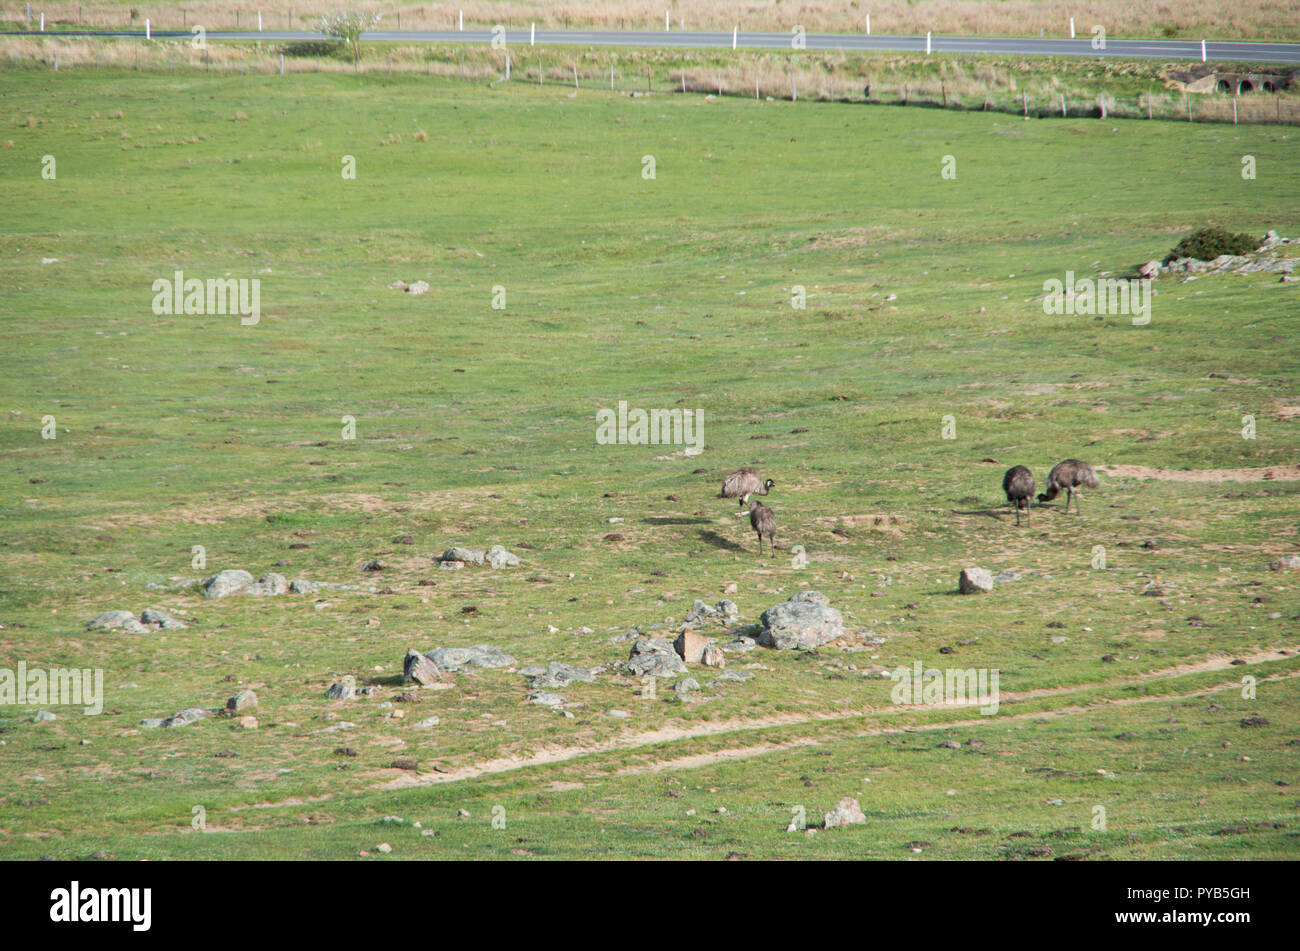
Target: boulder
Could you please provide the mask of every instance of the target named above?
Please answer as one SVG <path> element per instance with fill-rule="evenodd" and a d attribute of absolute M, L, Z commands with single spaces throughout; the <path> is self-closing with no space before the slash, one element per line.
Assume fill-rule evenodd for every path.
<path fill-rule="evenodd" d="M 829 599 L 819 592 L 808 590 L 798 592 L 785 602 L 764 611 L 760 618 L 762 629 L 756 642 L 760 645 L 780 650 L 796 649 L 810 650 L 843 636 L 843 619 L 840 611 L 829 606 Z"/>
<path fill-rule="evenodd" d="M 164 719 L 145 719 L 140 722 L 141 728 L 168 728 L 185 726 L 207 717 L 207 709 L 196 707 L 191 707 L 178 712 L 172 716 Z"/>
<path fill-rule="evenodd" d="M 1292 554 L 1283 556 L 1273 561 L 1270 566 L 1274 570 L 1300 570 L 1300 555 L 1296 555 Z"/>
<path fill-rule="evenodd" d="M 289 582 L 289 590 L 294 593 L 299 594 L 305 594 L 309 595 L 319 593 L 322 587 L 320 583 L 304 579 L 296 579 Z"/>
<path fill-rule="evenodd" d="M 634 675 L 648 675 L 658 677 L 671 677 L 686 672 L 686 665 L 669 642 L 655 638 L 641 637 L 634 643 L 626 667 Z"/>
<path fill-rule="evenodd" d="M 408 285 L 404 289 L 405 293 L 416 295 L 427 293 L 430 289 L 430 285 L 426 282 L 421 280 Z"/>
<path fill-rule="evenodd" d="M 673 644 L 674 649 L 686 664 L 696 664 L 701 663 L 705 649 L 709 646 L 708 641 L 701 635 L 689 628 L 682 631 Z"/>
<path fill-rule="evenodd" d="M 850 797 L 845 797 L 829 812 L 824 815 L 824 828 L 828 829 L 853 824 L 862 824 L 866 822 L 866 818 L 861 809 L 857 799 Z"/>
<path fill-rule="evenodd" d="M 425 654 L 440 670 L 456 672 L 465 667 L 472 666 L 484 668 L 496 668 L 514 666 L 516 662 L 515 658 L 503 652 L 498 648 L 487 645 L 477 645 L 466 648 L 439 648 Z"/>
<path fill-rule="evenodd" d="M 355 678 L 349 675 L 344 677 L 341 681 L 333 683 L 327 690 L 326 697 L 330 699 L 354 699 L 357 695 L 355 684 Z"/>
<path fill-rule="evenodd" d="M 130 612 L 121 610 L 114 610 L 103 613 L 89 623 L 89 629 L 120 629 L 132 633 L 146 633 L 149 629 Z"/>
<path fill-rule="evenodd" d="M 563 688 L 574 682 L 594 682 L 595 677 L 591 669 L 572 666 L 564 663 L 550 662 L 542 672 L 531 675 L 530 686 L 535 689 L 546 688 Z"/>
<path fill-rule="evenodd" d="M 542 690 L 532 692 L 528 695 L 527 702 L 552 708 L 559 708 L 567 701 L 561 696 L 549 691 Z"/>
<path fill-rule="evenodd" d="M 283 575 L 272 572 L 265 575 L 254 584 L 246 586 L 240 593 L 256 596 L 277 596 L 287 593 L 289 589 L 289 582 Z"/>
<path fill-rule="evenodd" d="M 1160 269 L 1160 265 L 1159 261 L 1151 260 L 1141 266 L 1138 272 L 1141 278 L 1157 279 Z"/>
<path fill-rule="evenodd" d="M 219 598 L 228 596 L 242 591 L 254 582 L 253 576 L 248 572 L 241 569 L 228 569 L 217 573 L 203 582 L 203 592 L 205 597 L 212 598 Z"/>
<path fill-rule="evenodd" d="M 959 593 L 964 594 L 986 593 L 992 591 L 994 584 L 994 579 L 989 570 L 975 567 L 963 569 L 959 578 Z"/>
<path fill-rule="evenodd" d="M 459 547 L 452 547 L 445 551 L 439 560 L 443 562 L 458 562 L 483 565 L 486 552 Z"/>
<path fill-rule="evenodd" d="M 708 644 L 704 649 L 701 656 L 701 663 L 706 667 L 718 669 L 724 669 L 726 665 L 725 656 L 721 648 L 713 644 Z"/>
<path fill-rule="evenodd" d="M 143 611 L 139 620 L 142 624 L 163 629 L 172 630 L 186 629 L 187 625 L 164 612 L 157 609 L 150 608 Z"/>
<path fill-rule="evenodd" d="M 229 698 L 224 709 L 230 714 L 240 713 L 254 709 L 258 706 L 258 698 L 255 692 L 250 689 L 240 690 L 236 695 Z"/>
<path fill-rule="evenodd" d="M 413 649 L 408 649 L 404 659 L 403 668 L 403 681 L 413 681 L 423 686 L 433 683 L 441 679 L 440 671 L 437 665 L 427 656 Z"/>
<path fill-rule="evenodd" d="M 517 566 L 521 563 L 519 558 L 499 545 L 495 545 L 488 549 L 484 557 L 491 568 L 498 569 Z"/>

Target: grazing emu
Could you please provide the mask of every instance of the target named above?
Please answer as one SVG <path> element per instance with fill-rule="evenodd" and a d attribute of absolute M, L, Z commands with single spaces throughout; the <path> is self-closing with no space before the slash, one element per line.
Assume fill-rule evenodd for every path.
<path fill-rule="evenodd" d="M 755 470 L 746 467 L 735 470 L 723 482 L 719 498 L 736 498 L 740 499 L 739 506 L 743 513 L 744 507 L 748 504 L 750 495 L 767 495 L 775 483 L 770 479 L 764 481 Z"/>
<path fill-rule="evenodd" d="M 1067 499 L 1065 510 L 1068 514 L 1071 497 L 1075 502 L 1076 514 L 1080 514 L 1078 487 L 1085 486 L 1095 489 L 1099 484 L 1098 479 L 1091 465 L 1076 459 L 1067 459 L 1057 464 L 1050 472 L 1045 492 L 1037 496 L 1040 503 L 1048 501 L 1056 497 L 1061 489 L 1067 490 Z"/>
<path fill-rule="evenodd" d="M 763 536 L 767 535 L 770 550 L 774 550 L 775 519 L 771 510 L 756 499 L 750 505 L 749 509 L 751 526 L 758 535 L 759 549 L 759 554 L 761 558 Z"/>
<path fill-rule="evenodd" d="M 1006 472 L 1003 481 L 1003 488 L 1009 502 L 1016 506 L 1017 527 L 1020 523 L 1020 512 L 1022 501 L 1026 514 L 1026 524 L 1030 526 L 1030 506 L 1035 487 L 1032 472 L 1025 466 L 1017 465 Z"/>

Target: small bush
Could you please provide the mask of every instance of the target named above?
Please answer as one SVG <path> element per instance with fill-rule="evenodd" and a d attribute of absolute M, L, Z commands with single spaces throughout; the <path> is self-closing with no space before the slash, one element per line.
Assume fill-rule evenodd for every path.
<path fill-rule="evenodd" d="M 1205 261 L 1213 260 L 1221 255 L 1239 256 L 1248 254 L 1255 250 L 1259 243 L 1252 235 L 1244 233 L 1231 233 L 1221 227 L 1213 226 L 1197 230 L 1180 241 L 1165 258 L 1165 262 L 1187 257 Z"/>
<path fill-rule="evenodd" d="M 304 41 L 285 44 L 280 51 L 285 57 L 305 58 L 345 58 L 345 44 L 338 42 L 312 41 Z"/>

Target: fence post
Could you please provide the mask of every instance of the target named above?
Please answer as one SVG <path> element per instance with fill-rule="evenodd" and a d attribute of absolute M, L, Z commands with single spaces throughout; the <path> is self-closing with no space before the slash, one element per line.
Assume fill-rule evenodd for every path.
<path fill-rule="evenodd" d="M 280 75 L 285 75 L 285 58 L 284 54 L 280 54 Z"/>
<path fill-rule="evenodd" d="M 1063 119 L 1067 116 L 1066 109 L 1066 105 L 1063 93 L 1060 95 L 1062 114 Z"/>
<path fill-rule="evenodd" d="M 1237 99 L 1235 96 L 1233 100 L 1233 105 L 1234 125 L 1238 124 L 1238 112 Z"/>
<path fill-rule="evenodd" d="M 1024 118 L 1028 118 L 1027 93 L 1022 93 L 1022 98 L 1024 114 Z"/>
<path fill-rule="evenodd" d="M 573 71 L 575 84 L 575 90 L 579 88 L 579 83 L 578 76 L 576 68 L 576 63 L 573 67 Z"/>
<path fill-rule="evenodd" d="M 1149 90 L 1146 99 L 1147 97 L 1147 106 L 1148 120 L 1152 119 L 1152 109 L 1151 94 Z"/>
<path fill-rule="evenodd" d="M 791 78 L 792 102 L 797 102 L 797 91 L 795 78 L 792 72 Z"/>
<path fill-rule="evenodd" d="M 614 67 L 611 62 L 610 71 L 610 85 L 611 91 L 615 91 L 615 86 Z"/>

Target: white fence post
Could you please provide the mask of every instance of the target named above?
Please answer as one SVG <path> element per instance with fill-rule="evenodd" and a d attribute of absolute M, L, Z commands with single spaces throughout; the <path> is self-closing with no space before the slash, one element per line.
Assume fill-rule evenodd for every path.
<path fill-rule="evenodd" d="M 866 16 L 866 34 L 870 37 L 871 33 L 870 14 L 868 13 Z"/>
<path fill-rule="evenodd" d="M 530 27 L 530 46 L 535 46 L 535 23 L 532 23 Z"/>
<path fill-rule="evenodd" d="M 737 50 L 738 34 L 738 25 L 733 27 L 733 50 Z"/>
<path fill-rule="evenodd" d="M 931 33 L 927 31 L 926 44 L 926 54 L 929 55 L 931 54 Z"/>
<path fill-rule="evenodd" d="M 1207 59 L 1206 42 L 1204 39 L 1201 42 L 1201 61 L 1205 63 Z"/>
<path fill-rule="evenodd" d="M 150 19 L 146 18 L 145 24 L 146 26 L 146 39 L 151 39 L 151 28 Z"/>
<path fill-rule="evenodd" d="M 1070 21 L 1070 38 L 1075 40 L 1075 22 L 1073 17 L 1071 17 L 1069 23 Z"/>
<path fill-rule="evenodd" d="M 263 31 L 262 16 L 260 9 L 258 15 L 258 31 L 261 32 Z"/>

